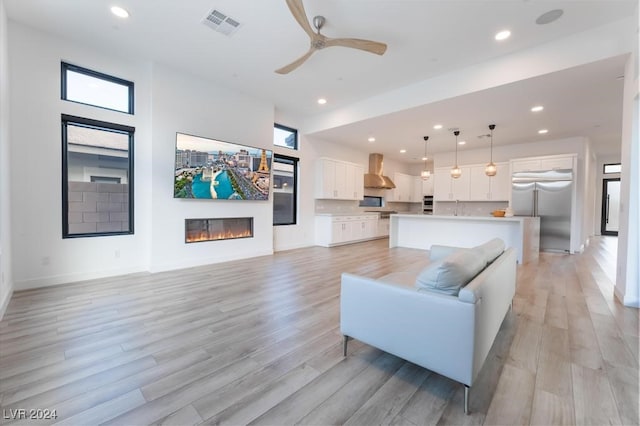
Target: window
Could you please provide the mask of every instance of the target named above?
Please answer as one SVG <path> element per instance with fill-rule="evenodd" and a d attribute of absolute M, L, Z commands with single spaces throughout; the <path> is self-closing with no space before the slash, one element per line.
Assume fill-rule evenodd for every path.
<path fill-rule="evenodd" d="M 62 198 L 63 238 L 133 234 L 133 136 L 136 129 L 132 127 L 66 115 L 62 115 Z"/>
<path fill-rule="evenodd" d="M 297 130 L 278 124 L 274 124 L 274 145 L 288 148 L 296 150 L 298 149 Z"/>
<path fill-rule="evenodd" d="M 274 196 L 273 201 L 273 225 L 292 225 L 296 223 L 297 185 L 298 158 L 290 157 L 274 154 L 273 173 L 273 192 Z"/>
<path fill-rule="evenodd" d="M 69 64 L 63 62 L 61 76 L 61 99 L 132 114 L 134 109 L 134 83 L 129 81 L 73 65 Z"/>
<path fill-rule="evenodd" d="M 604 164 L 603 169 L 603 173 L 606 174 L 614 174 L 621 173 L 621 164 L 619 163 L 615 163 L 613 164 Z"/>
<path fill-rule="evenodd" d="M 362 200 L 359 202 L 359 206 L 362 207 L 381 207 L 383 206 L 382 202 L 383 198 L 379 196 L 364 196 Z"/>

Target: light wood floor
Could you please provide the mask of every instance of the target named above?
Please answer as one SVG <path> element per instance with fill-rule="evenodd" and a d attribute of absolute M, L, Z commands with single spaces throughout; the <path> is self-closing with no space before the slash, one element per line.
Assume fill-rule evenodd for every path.
<path fill-rule="evenodd" d="M 448 379 L 356 341 L 350 342 L 348 358 L 342 358 L 339 328 L 339 279 L 342 271 L 377 277 L 415 262 L 427 263 L 425 252 L 411 249 L 387 249 L 387 239 L 335 248 L 307 248 L 259 258 L 157 274 L 138 274 L 15 293 L 0 327 L 0 402 L 4 424 L 181 424 L 348 424 L 352 425 L 501 424 L 638 424 L 638 310 L 624 307 L 613 298 L 616 239 L 598 238 L 580 255 L 542 254 L 539 263 L 519 267 L 517 296 L 471 394 L 471 415 L 463 414 L 463 387 Z M 14 422 L 10 415 L 18 409 L 56 409 L 56 420 Z"/>

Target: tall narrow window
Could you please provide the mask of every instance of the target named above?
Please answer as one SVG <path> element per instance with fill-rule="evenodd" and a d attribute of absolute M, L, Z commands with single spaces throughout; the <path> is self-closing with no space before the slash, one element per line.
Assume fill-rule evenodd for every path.
<path fill-rule="evenodd" d="M 292 149 L 297 150 L 298 148 L 298 139 L 297 130 L 292 128 L 277 124 L 274 124 L 274 145 Z"/>
<path fill-rule="evenodd" d="M 135 129 L 131 127 L 62 114 L 62 152 L 63 238 L 127 234 L 133 234 L 133 137 Z"/>
<path fill-rule="evenodd" d="M 298 162 L 298 158 L 291 157 L 275 154 L 273 166 L 273 190 L 274 194 L 273 201 L 273 221 L 274 225 L 291 225 L 296 224 L 297 184 Z"/>
<path fill-rule="evenodd" d="M 71 101 L 127 113 L 132 115 L 134 111 L 134 83 L 129 81 L 91 70 L 63 62 L 61 65 L 61 96 L 63 100 Z"/>

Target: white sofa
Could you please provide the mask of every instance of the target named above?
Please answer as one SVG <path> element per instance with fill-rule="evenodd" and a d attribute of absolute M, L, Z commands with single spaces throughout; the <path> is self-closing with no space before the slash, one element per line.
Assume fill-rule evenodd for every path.
<path fill-rule="evenodd" d="M 461 289 L 457 296 L 421 290 L 415 287 L 416 277 L 421 273 L 417 269 L 392 273 L 379 279 L 373 279 L 346 273 L 342 274 L 340 317 L 341 331 L 344 337 L 344 355 L 347 356 L 347 343 L 350 338 L 354 338 L 459 382 L 465 385 L 464 411 L 469 412 L 469 390 L 482 367 L 506 314 L 510 309 L 516 286 L 516 251 L 509 247 Z M 450 257 L 457 248 L 432 245 L 430 252 L 430 263 Z"/>

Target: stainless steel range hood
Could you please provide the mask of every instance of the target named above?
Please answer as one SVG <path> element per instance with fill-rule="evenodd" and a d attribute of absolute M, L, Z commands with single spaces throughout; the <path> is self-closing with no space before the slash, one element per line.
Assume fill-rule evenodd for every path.
<path fill-rule="evenodd" d="M 392 180 L 388 177 L 383 175 L 383 155 L 378 153 L 373 153 L 369 155 L 369 173 L 364 175 L 364 188 L 385 189 L 392 189 L 396 187 Z"/>

